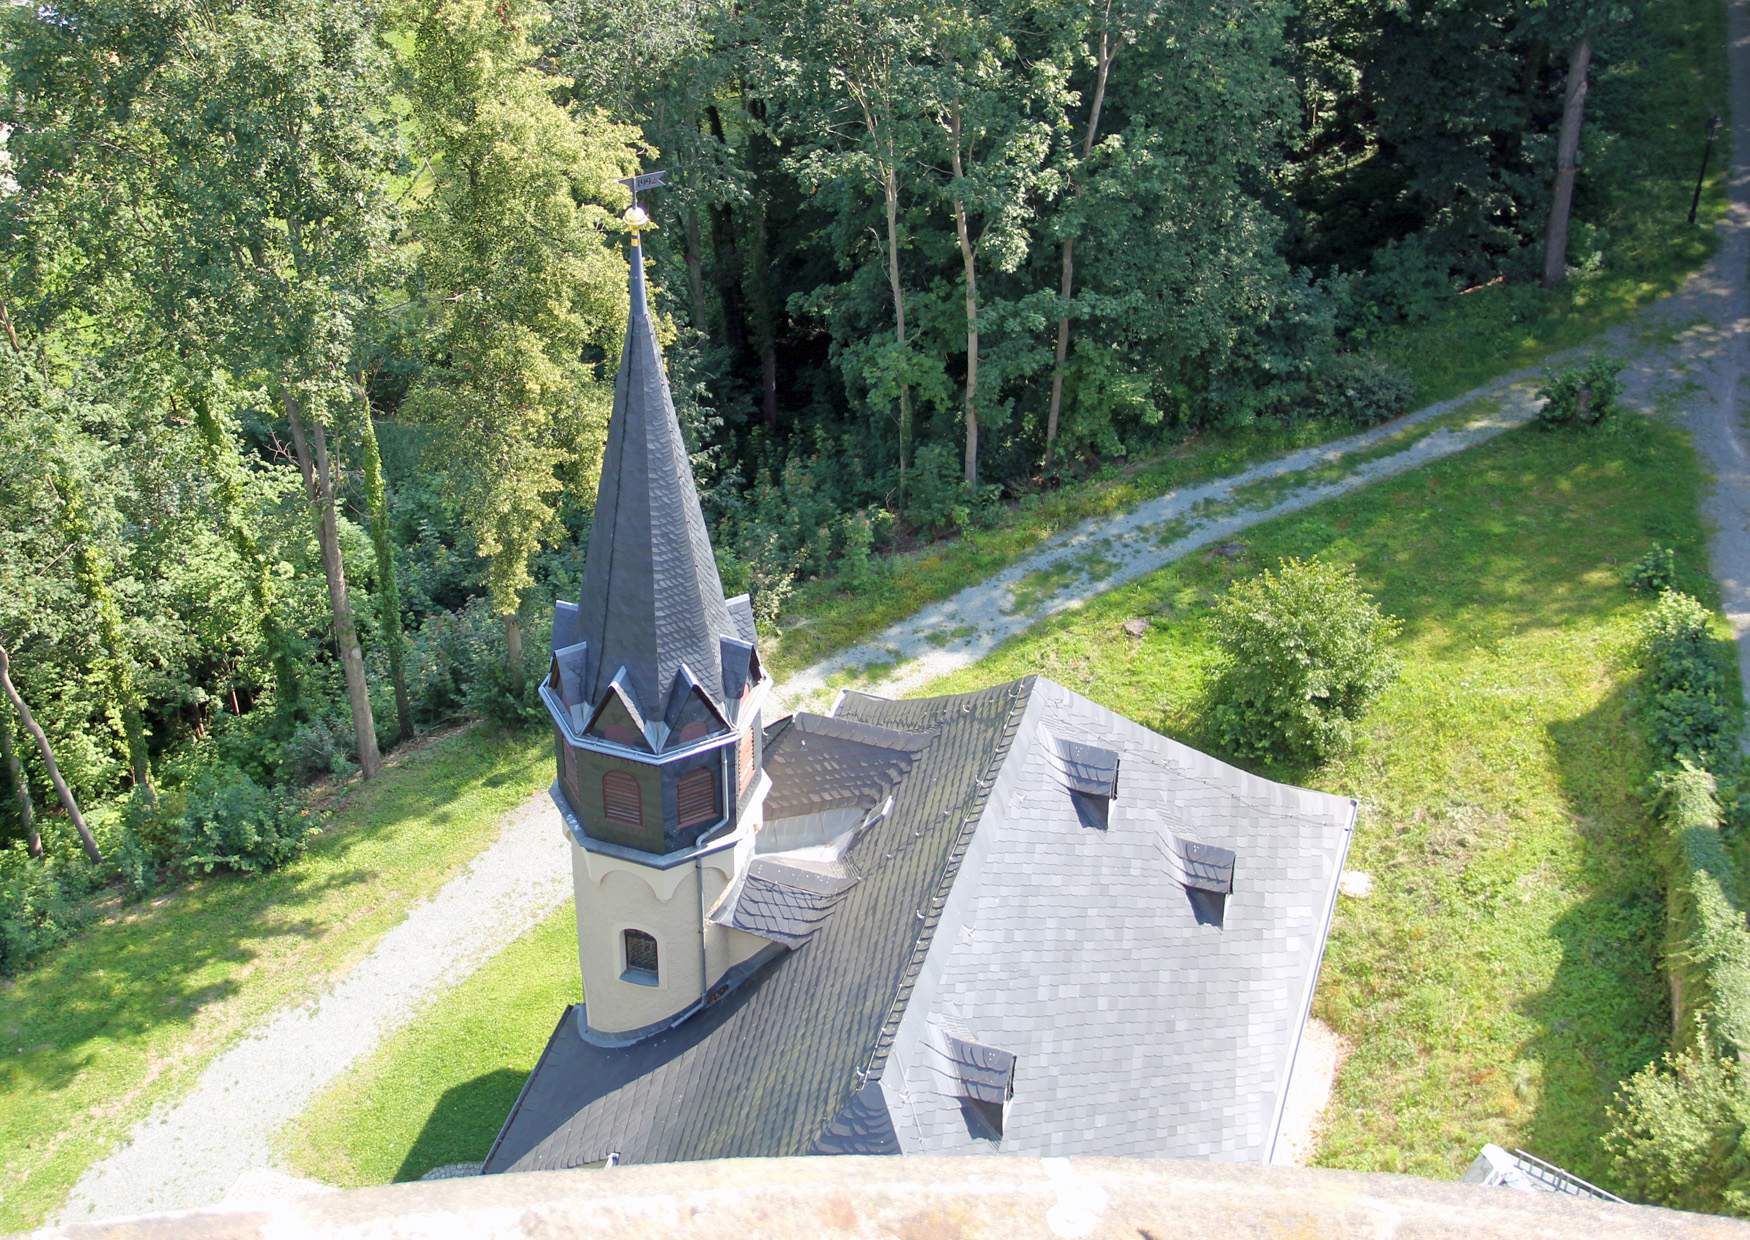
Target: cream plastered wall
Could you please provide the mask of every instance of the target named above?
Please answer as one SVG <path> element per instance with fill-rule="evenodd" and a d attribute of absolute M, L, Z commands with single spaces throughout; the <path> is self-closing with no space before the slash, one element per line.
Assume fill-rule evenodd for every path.
<path fill-rule="evenodd" d="M 664 869 L 584 849 L 567 833 L 574 883 L 580 964 L 588 1026 L 597 1033 L 622 1034 L 671 1019 L 696 1003 L 730 969 L 768 946 L 765 939 L 710 924 L 705 918 L 752 855 L 768 780 L 763 773 L 735 834 L 710 851 Z M 641 930 L 657 939 L 659 968 L 656 983 L 625 977 L 624 930 Z"/>

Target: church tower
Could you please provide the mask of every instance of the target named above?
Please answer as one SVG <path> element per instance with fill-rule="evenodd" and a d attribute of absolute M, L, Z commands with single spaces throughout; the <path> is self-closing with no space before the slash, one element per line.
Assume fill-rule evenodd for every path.
<path fill-rule="evenodd" d="M 580 599 L 555 606 L 551 671 L 540 692 L 555 726 L 557 777 L 551 793 L 563 819 L 572 860 L 583 990 L 579 1031 L 593 1042 L 624 1043 L 658 1032 L 709 1001 L 730 972 L 769 946 L 766 941 L 711 922 L 708 915 L 749 855 L 769 782 L 762 772 L 762 708 L 770 684 L 757 655 L 748 597 L 725 599 L 650 316 L 637 227 L 630 251 L 630 307 Z"/>

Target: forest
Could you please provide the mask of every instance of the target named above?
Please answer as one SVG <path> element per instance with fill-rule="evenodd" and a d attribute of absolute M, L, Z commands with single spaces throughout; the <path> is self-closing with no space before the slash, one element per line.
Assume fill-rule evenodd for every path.
<path fill-rule="evenodd" d="M 1650 150 L 1643 137 L 1649 82 L 1614 72 L 1675 37 L 1646 7 L 1587 0 L 892 0 L 650 0 L 386 0 L 69 0 L 0 11 L 0 968 L 11 973 L 76 927 L 100 886 L 141 894 L 169 877 L 281 865 L 312 829 L 302 790 L 329 776 L 375 776 L 394 747 L 466 718 L 525 723 L 547 659 L 543 613 L 577 585 L 625 315 L 627 176 L 660 167 L 646 245 L 671 377 L 729 591 L 749 590 L 773 638 L 799 585 L 878 591 L 880 557 L 1002 522 L 1013 505 L 1200 436 L 1304 422 L 1361 427 L 1399 415 L 1428 394 L 1392 334 L 1451 315 L 1475 289 L 1545 290 L 1646 259 L 1653 227 L 1623 192 L 1642 163 L 1698 159 L 1706 116 L 1685 117 L 1681 148 Z"/>

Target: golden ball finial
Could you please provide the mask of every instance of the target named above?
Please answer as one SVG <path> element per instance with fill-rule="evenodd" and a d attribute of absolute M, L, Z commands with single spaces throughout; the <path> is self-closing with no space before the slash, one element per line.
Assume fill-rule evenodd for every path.
<path fill-rule="evenodd" d="M 635 243 L 638 239 L 640 234 L 643 230 L 655 228 L 648 213 L 641 206 L 634 204 L 623 213 L 623 220 L 632 234 Z"/>

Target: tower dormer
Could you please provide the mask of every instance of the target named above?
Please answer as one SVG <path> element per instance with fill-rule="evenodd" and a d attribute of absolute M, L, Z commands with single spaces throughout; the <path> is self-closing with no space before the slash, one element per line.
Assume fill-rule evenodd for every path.
<path fill-rule="evenodd" d="M 573 854 L 586 1036 L 619 1041 L 655 1031 L 703 1002 L 724 972 L 757 951 L 762 944 L 708 923 L 705 915 L 729 884 L 758 824 L 765 783 L 760 775 L 761 711 L 767 687 L 747 597 L 725 598 L 650 316 L 640 247 L 635 227 L 630 262 L 630 307 L 580 598 L 555 607 L 551 671 L 540 692 L 555 724 L 557 767 L 553 796 L 564 819 Z"/>

